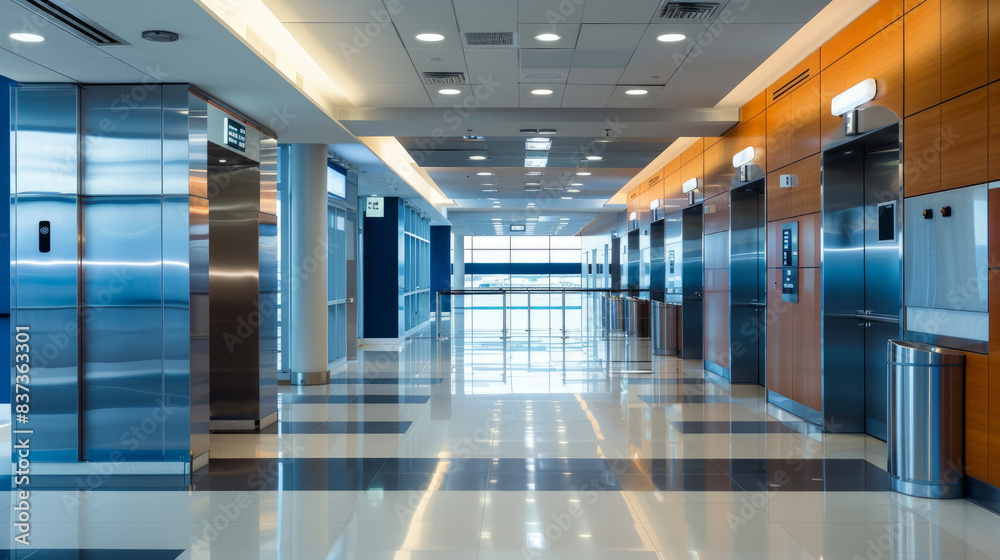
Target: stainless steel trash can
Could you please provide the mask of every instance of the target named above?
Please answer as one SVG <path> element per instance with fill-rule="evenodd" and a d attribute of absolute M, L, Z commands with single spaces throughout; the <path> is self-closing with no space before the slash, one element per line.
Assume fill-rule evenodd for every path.
<path fill-rule="evenodd" d="M 961 498 L 964 494 L 964 354 L 958 351 L 921 343 L 892 340 L 888 342 L 889 391 L 888 468 L 891 489 L 912 496 L 928 498 Z"/>

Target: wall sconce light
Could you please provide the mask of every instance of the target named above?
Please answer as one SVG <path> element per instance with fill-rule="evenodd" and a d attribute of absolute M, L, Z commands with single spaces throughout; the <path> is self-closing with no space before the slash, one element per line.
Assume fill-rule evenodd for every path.
<path fill-rule="evenodd" d="M 875 79 L 869 78 L 859 83 L 833 98 L 831 105 L 831 111 L 834 116 L 841 116 L 874 99 L 877 93 L 877 83 Z"/>
<path fill-rule="evenodd" d="M 734 155 L 732 160 L 734 168 L 739 168 L 751 162 L 755 157 L 755 150 L 752 146 L 746 148 L 735 155 Z"/>

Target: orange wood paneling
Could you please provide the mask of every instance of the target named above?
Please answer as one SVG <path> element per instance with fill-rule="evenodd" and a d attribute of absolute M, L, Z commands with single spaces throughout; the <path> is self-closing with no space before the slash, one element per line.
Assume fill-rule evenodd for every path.
<path fill-rule="evenodd" d="M 989 176 L 991 181 L 1000 180 L 1000 83 L 990 84 L 989 91 L 989 140 L 988 138 L 990 163 Z"/>
<path fill-rule="evenodd" d="M 748 147 L 753 146 L 755 150 L 755 157 L 753 163 L 767 171 L 767 126 L 766 111 L 753 118 L 746 123 L 735 128 L 726 136 L 726 155 L 731 166 L 732 156 Z"/>
<path fill-rule="evenodd" d="M 821 276 L 819 268 L 799 268 L 799 300 L 796 304 L 785 302 L 793 319 L 793 339 L 785 341 L 785 348 L 790 346 L 793 348 L 794 396 L 795 400 L 817 411 L 822 411 L 821 338 L 821 329 L 822 319 L 820 311 L 821 293 Z"/>
<path fill-rule="evenodd" d="M 989 77 L 990 81 L 1000 80 L 1000 0 L 990 0 L 989 7 Z"/>
<path fill-rule="evenodd" d="M 928 0 L 905 15 L 904 21 L 905 115 L 911 115 L 941 102 L 941 30 L 940 22 L 941 0 Z"/>
<path fill-rule="evenodd" d="M 989 480 L 989 470 L 989 361 L 987 355 L 966 352 L 965 379 L 965 457 L 967 474 L 983 481 Z"/>
<path fill-rule="evenodd" d="M 817 213 L 767 223 L 767 268 L 780 268 L 780 230 L 783 225 L 792 222 L 798 222 L 799 238 L 799 267 L 820 267 L 821 257 L 820 245 L 821 239 L 821 215 Z"/>
<path fill-rule="evenodd" d="M 821 203 L 821 176 L 820 155 L 817 154 L 767 174 L 767 221 L 779 220 L 790 217 L 819 212 Z M 798 176 L 798 186 L 790 188 L 780 188 L 779 179 L 784 173 Z"/>
<path fill-rule="evenodd" d="M 726 149 L 730 142 L 725 139 L 707 148 L 704 154 L 705 192 L 705 197 L 712 197 L 730 189 L 734 175 L 731 158 Z"/>
<path fill-rule="evenodd" d="M 818 50 L 800 62 L 782 76 L 766 89 L 765 94 L 768 107 L 787 95 L 820 73 L 820 54 Z"/>
<path fill-rule="evenodd" d="M 682 152 L 680 158 L 682 167 L 683 166 L 692 161 L 697 157 L 702 155 L 704 151 L 704 138 L 698 138 L 693 144 Z"/>
<path fill-rule="evenodd" d="M 693 178 L 704 179 L 704 155 L 700 153 L 682 166 L 681 175 L 681 183 L 685 182 Z"/>
<path fill-rule="evenodd" d="M 869 39 L 859 48 L 848 54 L 845 58 L 847 63 L 846 86 L 850 87 L 868 78 L 874 78 L 877 82 L 877 92 L 874 100 L 862 106 L 880 105 L 892 110 L 897 116 L 904 114 L 903 44 L 903 21 L 900 20 L 881 31 Z M 829 112 L 829 106 L 824 105 L 824 110 Z"/>
<path fill-rule="evenodd" d="M 821 123 L 821 140 L 824 141 L 836 132 L 838 128 L 842 127 L 842 118 L 832 115 L 831 111 L 832 99 L 847 89 L 847 63 L 844 58 L 824 69 L 820 77 L 821 97 L 821 107 L 820 111 Z"/>
<path fill-rule="evenodd" d="M 820 112 L 821 98 L 820 77 L 815 77 L 804 84 L 769 107 L 766 114 L 767 130 L 768 171 L 780 168 L 813 154 L 818 154 L 821 148 L 820 133 Z"/>
<path fill-rule="evenodd" d="M 825 69 L 859 45 L 898 19 L 903 15 L 903 0 L 881 0 L 878 4 L 874 5 L 823 45 L 820 50 L 822 67 Z"/>
<path fill-rule="evenodd" d="M 926 0 L 905 0 L 905 10 L 908 12 L 922 3 Z"/>
<path fill-rule="evenodd" d="M 906 118 L 904 122 L 904 140 L 903 144 L 904 156 L 904 179 L 903 190 L 906 197 L 930 193 L 940 190 L 941 180 L 941 150 L 942 146 L 941 121 L 941 108 L 937 106 Z"/>
<path fill-rule="evenodd" d="M 988 180 L 989 172 L 988 126 L 989 116 L 988 88 L 980 88 L 941 105 L 941 190 L 983 183 Z"/>
<path fill-rule="evenodd" d="M 704 233 L 708 234 L 726 231 L 730 230 L 730 195 L 728 191 L 704 201 L 703 207 L 704 211 Z"/>
<path fill-rule="evenodd" d="M 704 273 L 704 351 L 704 358 L 726 369 L 730 368 L 730 320 L 729 297 L 729 269 L 706 269 Z M 726 234 L 714 234 L 719 237 Z"/>
<path fill-rule="evenodd" d="M 672 201 L 676 204 L 678 200 L 686 201 L 686 197 L 682 191 L 681 171 L 677 170 L 664 177 L 662 181 L 664 202 L 665 205 Z"/>
<path fill-rule="evenodd" d="M 989 76 L 989 0 L 945 0 L 940 12 L 941 30 L 941 83 L 942 99 L 947 100 L 987 84 Z"/>
<path fill-rule="evenodd" d="M 740 110 L 740 119 L 739 124 L 743 124 L 755 117 L 765 110 L 766 104 L 766 91 L 762 91 L 762 92 L 746 103 Z"/>
<path fill-rule="evenodd" d="M 779 311 L 788 308 L 781 301 L 781 292 L 779 284 L 780 270 L 771 268 L 767 270 L 767 315 L 768 319 L 766 337 L 766 381 L 768 389 L 788 398 L 793 398 L 793 382 L 792 357 L 789 345 L 793 339 L 794 334 L 791 321 L 787 320 Z"/>
<path fill-rule="evenodd" d="M 995 358 L 990 360 L 990 375 L 989 382 L 991 389 L 989 397 L 989 425 L 990 429 L 989 438 L 989 477 L 987 481 L 994 486 L 1000 486 L 1000 355 L 994 354 Z"/>
<path fill-rule="evenodd" d="M 681 162 L 680 157 L 676 157 L 671 160 L 662 168 L 661 173 L 662 176 L 666 176 L 670 174 L 680 170 L 681 166 Z"/>

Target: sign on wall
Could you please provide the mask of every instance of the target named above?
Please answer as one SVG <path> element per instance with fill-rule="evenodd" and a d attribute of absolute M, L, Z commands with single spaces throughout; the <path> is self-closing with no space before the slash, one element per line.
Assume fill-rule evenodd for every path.
<path fill-rule="evenodd" d="M 380 218 L 384 216 L 384 197 L 367 197 L 366 202 L 365 217 L 376 217 Z"/>
<path fill-rule="evenodd" d="M 224 119 L 224 130 L 226 145 L 245 153 L 247 142 L 246 125 L 226 116 Z"/>

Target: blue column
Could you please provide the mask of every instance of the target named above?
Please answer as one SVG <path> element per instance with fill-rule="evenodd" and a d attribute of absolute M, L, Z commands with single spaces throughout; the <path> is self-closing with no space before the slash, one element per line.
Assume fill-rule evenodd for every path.
<path fill-rule="evenodd" d="M 364 339 L 398 339 L 405 333 L 404 308 L 404 261 L 405 257 L 404 240 L 403 201 L 397 197 L 386 197 L 383 203 L 384 217 L 364 217 L 363 262 L 363 274 L 364 292 L 363 311 Z"/>
<path fill-rule="evenodd" d="M 451 273 L 451 226 L 431 226 L 430 249 L 431 265 L 430 274 L 431 300 L 431 311 L 436 312 L 437 292 L 441 290 L 452 290 Z M 441 303 L 443 312 L 450 312 L 450 297 L 442 297 Z"/>
<path fill-rule="evenodd" d="M 10 156 L 10 88 L 14 82 L 0 75 L 0 194 L 7 203 L 8 208 L 0 212 L 0 255 L 10 255 L 10 181 L 11 177 Z M 10 281 L 0 287 L 0 332 L 10 333 Z M 10 371 L 11 357 L 10 341 L 12 337 L 8 336 L 8 343 L 3 345 L 0 351 L 0 363 L 8 364 L 8 376 Z M 7 376 L 7 382 L 0 383 L 0 403 L 10 403 L 10 395 L 11 385 Z M 0 270 L 5 278 L 10 278 L 10 258 L 0 258 Z"/>

